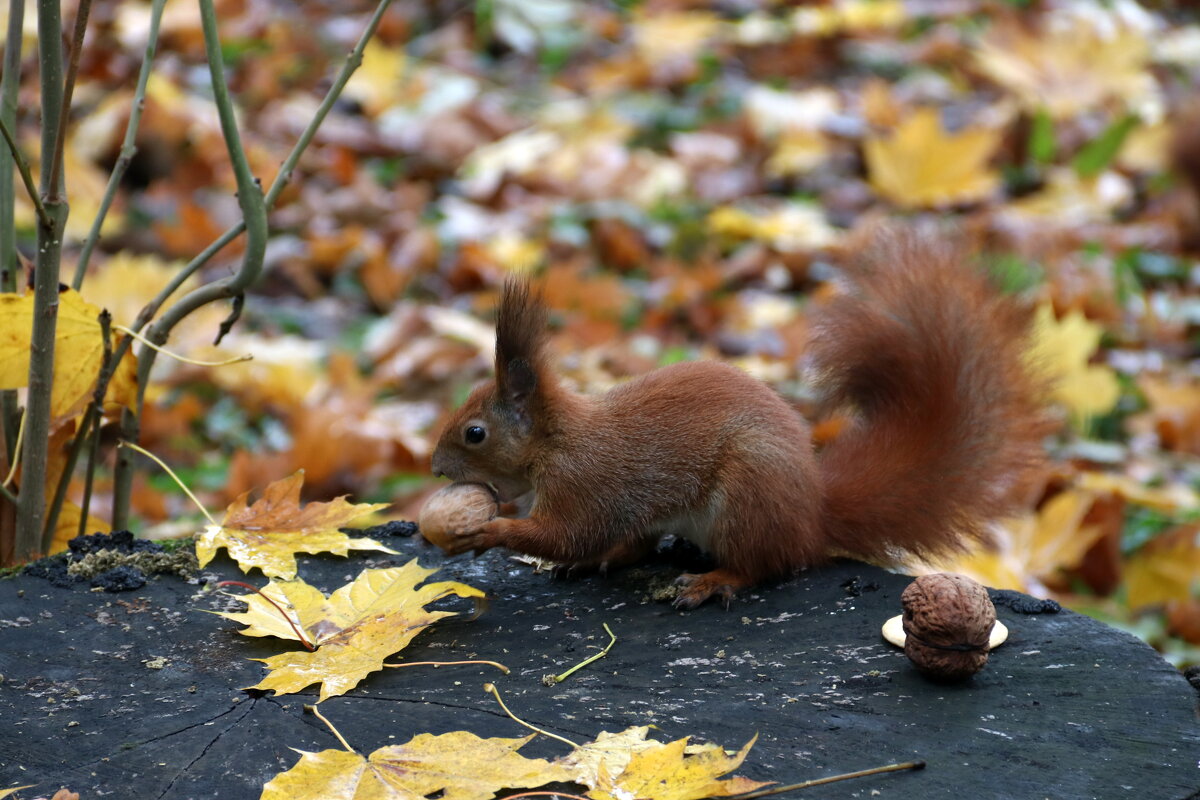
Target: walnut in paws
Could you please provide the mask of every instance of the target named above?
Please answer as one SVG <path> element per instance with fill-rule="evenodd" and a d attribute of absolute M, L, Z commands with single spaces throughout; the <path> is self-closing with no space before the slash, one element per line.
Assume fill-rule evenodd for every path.
<path fill-rule="evenodd" d="M 455 536 L 474 532 L 498 514 L 498 504 L 491 490 L 485 485 L 473 483 L 454 483 L 439 490 L 428 498 L 421 510 L 418 523 L 421 534 L 429 541 L 445 549 Z"/>

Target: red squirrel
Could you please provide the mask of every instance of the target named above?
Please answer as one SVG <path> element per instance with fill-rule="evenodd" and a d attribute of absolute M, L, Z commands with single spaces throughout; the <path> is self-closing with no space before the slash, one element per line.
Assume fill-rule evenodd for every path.
<path fill-rule="evenodd" d="M 652 371 L 595 397 L 574 393 L 557 381 L 546 349 L 547 309 L 525 281 L 511 280 L 503 286 L 498 312 L 494 381 L 478 387 L 447 423 L 431 460 L 434 474 L 491 485 L 502 504 L 532 491 L 533 505 L 527 518 L 496 518 L 456 539 L 450 553 L 501 547 L 570 564 L 612 564 L 636 560 L 668 532 L 685 537 L 713 555 L 716 570 L 682 576 L 676 606 L 691 608 L 716 595 L 728 602 L 735 591 L 841 554 L 886 562 L 903 553 L 930 557 L 960 548 L 970 539 L 986 539 L 985 522 L 1014 509 L 1015 487 L 1042 460 L 1044 427 L 1038 383 L 1025 364 L 1031 310 L 993 288 L 983 274 L 965 265 L 956 247 L 913 234 L 892 234 L 852 271 L 852 286 L 812 311 L 811 371 L 828 408 L 850 412 L 850 422 L 817 454 L 808 422 L 770 387 L 732 366 L 714 361 L 679 363 Z"/>

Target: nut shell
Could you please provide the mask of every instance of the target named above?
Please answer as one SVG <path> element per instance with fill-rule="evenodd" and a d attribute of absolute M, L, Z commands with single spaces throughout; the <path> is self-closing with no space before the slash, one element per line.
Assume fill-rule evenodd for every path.
<path fill-rule="evenodd" d="M 496 500 L 489 488 L 481 484 L 469 483 L 454 483 L 437 491 L 427 499 L 420 513 L 418 524 L 421 533 L 425 539 L 445 549 L 454 537 L 466 533 L 474 532 L 497 515 L 498 507 Z"/>
<path fill-rule="evenodd" d="M 995 609 L 984 587 L 966 576 L 946 573 L 920 576 L 902 592 L 905 653 L 922 673 L 937 680 L 948 681 L 962 680 L 978 672 L 987 663 L 989 638 L 996 620 Z"/>

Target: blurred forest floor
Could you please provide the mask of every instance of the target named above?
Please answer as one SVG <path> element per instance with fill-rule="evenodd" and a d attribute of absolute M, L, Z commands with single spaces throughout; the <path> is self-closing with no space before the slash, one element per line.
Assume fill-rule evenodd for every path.
<path fill-rule="evenodd" d="M 1176 664 L 1200 662 L 1200 96 L 1200 27 L 1195 6 L 1022 0 L 855 0 L 801 5 L 767 1 L 398 0 L 273 212 L 266 272 L 232 334 L 211 346 L 227 307 L 207 306 L 177 329 L 167 346 L 194 359 L 253 353 L 253 362 L 205 368 L 159 358 L 150 387 L 141 443 L 172 465 L 212 510 L 303 467 L 306 497 L 396 502 L 393 516 L 409 518 L 432 487 L 427 460 L 442 418 L 491 367 L 491 309 L 506 274 L 536 273 L 555 312 L 553 345 L 566 380 L 590 391 L 684 358 L 723 358 L 766 380 L 804 410 L 812 403 L 802 372 L 807 308 L 881 220 L 936 225 L 965 238 L 1006 285 L 1039 302 L 1038 349 L 1056 370 L 1062 425 L 1053 444 L 1055 468 L 1028 514 L 997 527 L 1001 548 L 945 565 L 996 586 L 1046 595 L 1142 635 Z M 125 326 L 180 268 L 239 218 L 233 177 L 211 99 L 198 14 L 192 2 L 169 2 L 134 157 L 81 291 Z M 366 2 L 218 0 L 225 60 L 252 168 L 268 185 L 374 8 Z M 149 4 L 95 0 L 66 147 L 69 264 L 87 230 L 119 152 L 148 30 Z M 141 475 L 133 493 L 138 535 L 161 537 L 195 533 L 200 516 L 165 474 Z M 27 153 L 38 151 L 36 16 L 29 5 L 18 136 Z M 227 275 L 239 261 L 235 241 L 191 285 Z M 27 256 L 33 243 L 34 211 L 19 189 L 17 215 Z M 91 507 L 99 528 L 107 515 L 104 472 Z"/>

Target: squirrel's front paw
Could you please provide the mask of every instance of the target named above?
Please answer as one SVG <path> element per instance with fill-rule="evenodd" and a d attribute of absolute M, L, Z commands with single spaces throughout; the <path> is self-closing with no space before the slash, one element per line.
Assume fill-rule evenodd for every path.
<path fill-rule="evenodd" d="M 476 530 L 455 535 L 443 548 L 448 555 L 455 555 L 470 551 L 478 555 L 494 547 L 502 546 L 504 524 L 510 521 L 500 518 L 489 521 Z"/>

